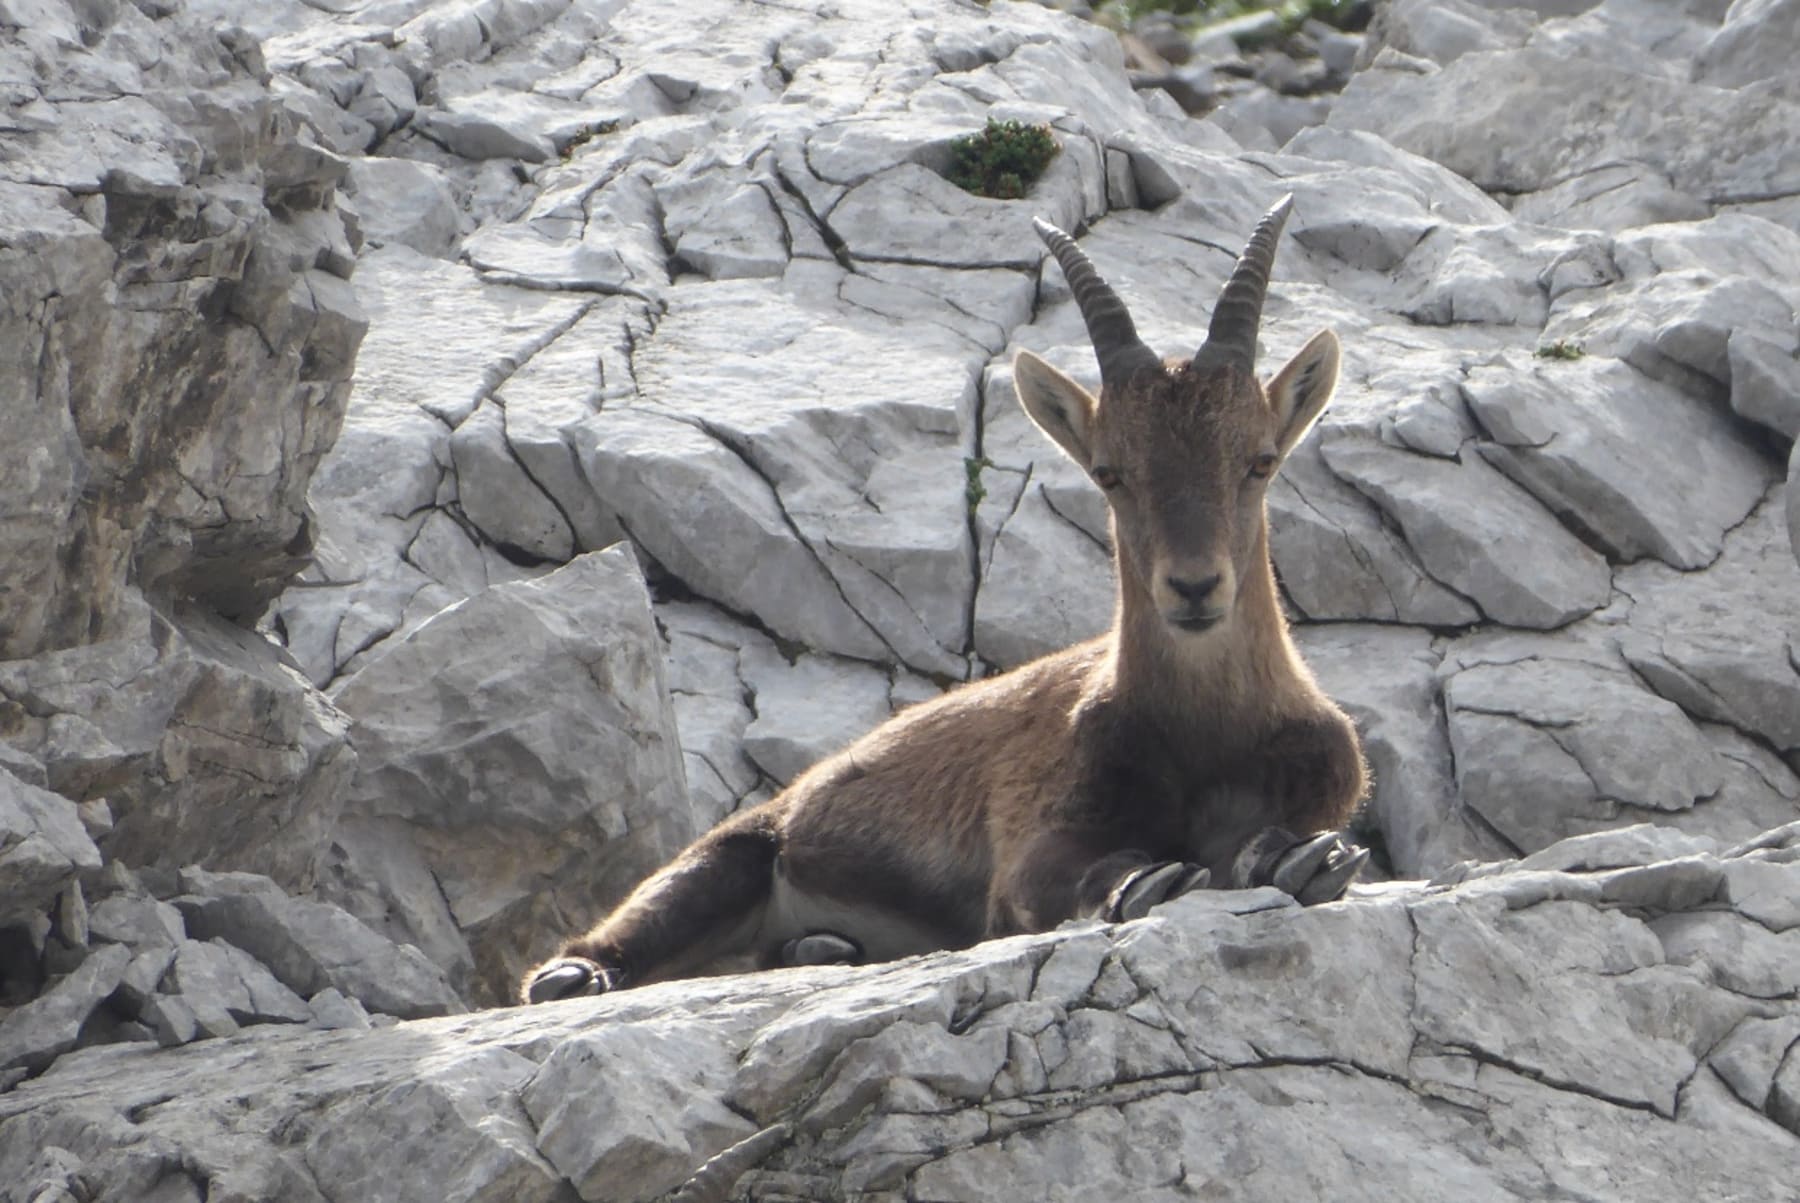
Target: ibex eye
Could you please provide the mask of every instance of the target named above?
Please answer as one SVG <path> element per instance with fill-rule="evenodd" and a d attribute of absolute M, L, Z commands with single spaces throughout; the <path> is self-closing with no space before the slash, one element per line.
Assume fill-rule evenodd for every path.
<path fill-rule="evenodd" d="M 1252 460 L 1248 473 L 1250 477 L 1258 479 L 1266 479 L 1272 474 L 1277 462 L 1277 455 L 1265 453 L 1257 456 Z"/>
<path fill-rule="evenodd" d="M 1104 490 L 1111 490 L 1119 486 L 1122 482 L 1121 477 L 1118 471 L 1108 466 L 1101 465 L 1093 468 L 1091 474 L 1094 481 Z"/>

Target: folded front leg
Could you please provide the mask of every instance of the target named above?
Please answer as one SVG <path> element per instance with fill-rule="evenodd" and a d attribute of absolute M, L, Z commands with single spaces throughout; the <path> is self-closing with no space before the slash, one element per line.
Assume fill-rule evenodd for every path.
<path fill-rule="evenodd" d="M 1115 922 L 1142 917 L 1155 905 L 1207 884 L 1209 871 L 1198 864 L 1159 858 L 1140 848 L 1119 846 L 1120 834 L 1104 828 L 1051 828 L 1000 850 L 989 899 L 989 936 L 1046 930 L 1071 917 L 1094 918 Z"/>
<path fill-rule="evenodd" d="M 1231 876 L 1233 888 L 1273 885 L 1308 906 L 1341 898 L 1371 856 L 1368 850 L 1344 839 L 1340 832 L 1324 832 L 1304 839 L 1280 827 L 1267 827 L 1249 839 L 1233 859 Z"/>

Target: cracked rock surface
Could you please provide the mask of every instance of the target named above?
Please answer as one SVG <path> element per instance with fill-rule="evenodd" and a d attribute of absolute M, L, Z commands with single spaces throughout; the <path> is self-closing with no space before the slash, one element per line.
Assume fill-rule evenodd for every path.
<path fill-rule="evenodd" d="M 357 278 L 371 321 L 343 434 L 316 477 L 320 551 L 267 623 L 314 684 L 332 691 L 450 602 L 540 574 L 624 538 L 644 565 L 668 653 L 684 762 L 700 825 L 768 791 L 905 701 L 1091 636 L 1110 616 L 1106 515 L 1099 494 L 1017 412 L 1009 356 L 1026 346 L 1092 384 L 1095 371 L 1077 311 L 1028 232 L 1033 213 L 1074 228 L 1160 351 L 1188 351 L 1248 223 L 1281 190 L 1298 197 L 1262 330 L 1267 364 L 1330 324 L 1346 348 L 1337 401 L 1270 491 L 1273 554 L 1304 641 L 1334 649 L 1331 683 L 1385 749 L 1368 820 L 1394 874 L 1418 875 L 1646 817 L 1730 840 L 1800 816 L 1795 558 L 1781 547 L 1800 372 L 1800 229 L 1784 76 L 1751 47 L 1792 20 L 1782 5 L 1677 14 L 1623 0 L 1533 18 L 1476 5 L 1391 4 L 1363 41 L 1364 70 L 1276 151 L 1235 102 L 1207 121 L 1172 112 L 1163 92 L 1134 92 L 1114 39 L 1031 6 L 930 6 L 931 22 L 898 27 L 871 9 L 706 0 L 683 35 L 631 2 L 504 5 L 476 20 L 437 5 L 344 6 L 334 16 L 277 5 L 261 34 L 281 94 L 351 166 L 375 166 Z M 1050 122 L 1063 148 L 1025 202 L 972 198 L 943 180 L 950 139 L 992 116 Z M 1544 636 L 1510 688 L 1579 699 L 1568 715 L 1480 700 L 1467 645 Z M 1663 94 L 1690 122 L 1572 118 L 1548 141 L 1525 98 L 1553 77 L 1572 113 L 1650 112 Z M 1481 94 L 1440 124 L 1438 94 Z M 1675 752 L 1661 781 L 1640 763 L 1649 748 Z M 1376 627 L 1413 631 L 1396 662 Z"/>
<path fill-rule="evenodd" d="M 1051 1198 L 1266 1198 L 1285 1190 L 1325 1189 L 1335 1198 L 1783 1198 L 1800 1145 L 1793 1072 L 1800 1036 L 1794 977 L 1772 986 L 1765 969 L 1800 932 L 1800 913 L 1767 907 L 1800 891 L 1800 826 L 1748 846 L 1666 860 L 1668 841 L 1622 832 L 1570 841 L 1551 869 L 1488 865 L 1458 885 L 1362 887 L 1345 903 L 1302 909 L 1275 891 L 1195 892 L 1133 924 L 1083 924 L 882 967 L 785 971 L 644 988 L 611 997 L 325 1034 L 267 1027 L 165 1054 L 137 1045 L 79 1051 L 0 1098 L 0 1179 L 33 1188 L 71 1164 L 106 1199 L 138 1182 L 180 1177 L 208 1197 L 326 1200 L 374 1190 L 384 1199 L 651 1200 L 678 1185 L 707 1157 L 774 1123 L 789 1127 L 738 1186 L 755 1198 L 986 1199 L 998 1183 Z M 245 1110 L 259 1117 L 255 1136 L 240 1129 Z"/>
<path fill-rule="evenodd" d="M 643 0 L 0 0 L 0 796 L 0 1200 L 654 1200 L 747 1139 L 746 1192 L 771 1199 L 1131 1198 L 1780 1199 L 1800 1158 L 1800 452 L 1800 221 L 1792 3 L 1385 4 L 1341 95 L 1282 95 L 1247 81 L 1219 109 L 1185 111 L 1111 32 L 1032 4 L 864 0 Z M 1104 501 L 1017 410 L 1009 363 L 1021 346 L 1096 384 L 1082 320 L 1029 226 L 1039 214 L 1074 232 L 1159 352 L 1188 354 L 1251 222 L 1283 191 L 1297 196 L 1261 329 L 1266 369 L 1330 325 L 1345 346 L 1337 399 L 1270 490 L 1271 544 L 1299 644 L 1362 730 L 1376 788 L 1355 829 L 1392 881 L 1306 911 L 1264 892 L 1194 894 L 1133 925 L 1074 928 L 894 965 L 715 979 L 536 1009 L 471 1013 L 688 839 L 902 707 L 1103 630 L 1113 606 Z M 947 183 L 951 141 L 993 118 L 1049 123 L 1062 149 L 1023 201 L 979 199 Z"/>

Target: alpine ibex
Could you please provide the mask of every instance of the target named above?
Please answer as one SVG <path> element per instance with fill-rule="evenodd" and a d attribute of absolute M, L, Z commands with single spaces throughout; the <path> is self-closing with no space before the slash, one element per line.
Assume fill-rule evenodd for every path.
<path fill-rule="evenodd" d="M 1015 356 L 1015 389 L 1027 413 L 1103 489 L 1111 511 L 1117 586 L 1115 623 L 1105 635 L 906 710 L 801 776 L 772 801 L 734 814 L 635 889 L 612 914 L 528 977 L 521 993 L 530 1003 L 693 974 L 734 953 L 767 965 L 885 959 L 1051 927 L 1075 915 L 1123 920 L 1213 879 L 1234 886 L 1275 884 L 1308 903 L 1338 898 L 1368 856 L 1334 835 L 1364 793 L 1365 770 L 1352 723 L 1318 688 L 1290 641 L 1270 562 L 1264 494 L 1270 478 L 1322 411 L 1335 385 L 1340 351 L 1331 331 L 1319 332 L 1263 387 L 1253 366 L 1274 251 L 1292 201 L 1285 197 L 1262 218 L 1218 300 L 1204 341 L 1192 359 L 1163 361 L 1141 341 L 1125 306 L 1066 233 L 1035 223 L 1067 278 L 1102 368 L 1099 398 L 1028 350 Z"/>

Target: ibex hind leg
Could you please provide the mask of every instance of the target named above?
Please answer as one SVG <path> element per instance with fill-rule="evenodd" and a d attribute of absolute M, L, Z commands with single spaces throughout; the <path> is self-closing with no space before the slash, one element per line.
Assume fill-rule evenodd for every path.
<path fill-rule="evenodd" d="M 703 971 L 710 963 L 749 950 L 769 902 L 780 839 L 774 813 L 762 807 L 732 816 L 638 886 L 607 918 L 585 935 L 568 942 L 559 954 L 530 973 L 521 989 L 522 1002 L 532 1003 L 597 994 Z"/>

